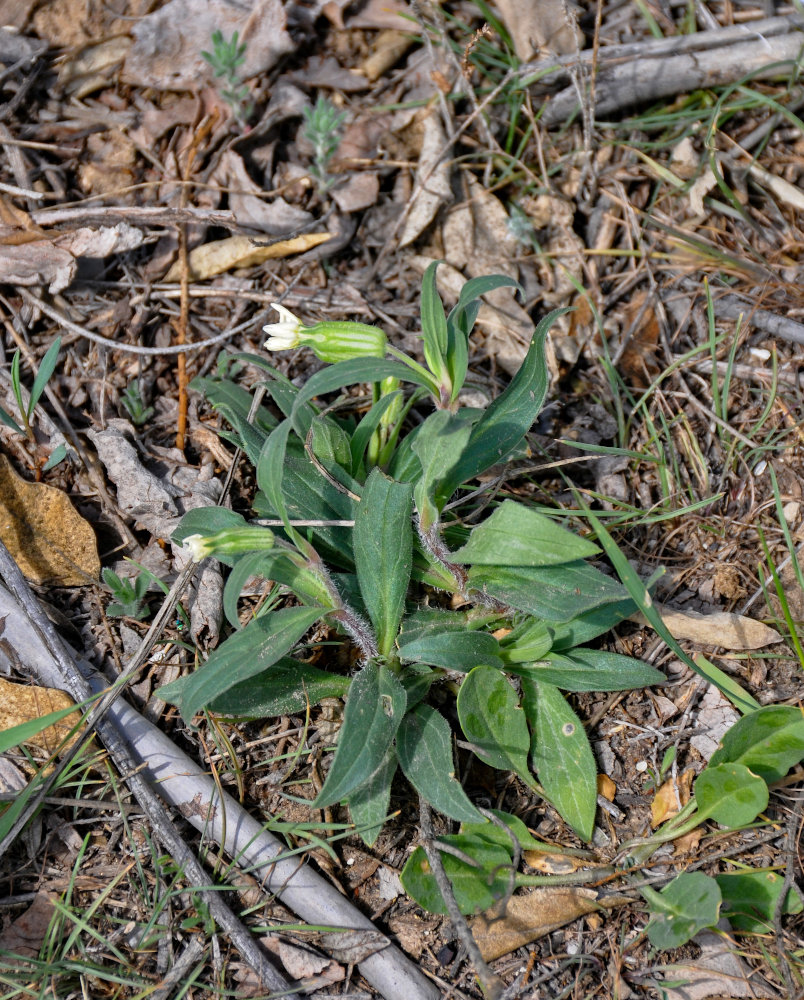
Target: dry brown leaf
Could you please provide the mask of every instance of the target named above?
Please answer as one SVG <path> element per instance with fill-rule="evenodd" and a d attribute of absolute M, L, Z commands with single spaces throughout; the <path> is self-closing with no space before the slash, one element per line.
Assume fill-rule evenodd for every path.
<path fill-rule="evenodd" d="M 557 54 L 568 54 L 576 52 L 583 43 L 583 36 L 573 16 L 579 7 L 567 0 L 539 0 L 538 4 L 530 0 L 496 0 L 504 23 L 511 36 L 517 56 L 524 61 L 530 60 L 543 48 Z"/>
<path fill-rule="evenodd" d="M 238 225 L 254 227 L 272 235 L 281 236 L 311 225 L 315 219 L 312 214 L 278 197 L 266 201 L 263 191 L 248 173 L 242 157 L 230 148 L 222 156 L 213 178 L 229 188 L 229 207 Z"/>
<path fill-rule="evenodd" d="M 77 266 L 75 259 L 67 250 L 54 246 L 49 240 L 36 240 L 16 245 L 8 245 L 0 246 L 0 269 L 5 283 L 27 286 L 47 285 L 50 293 L 55 294 L 63 290 L 72 282 Z"/>
<path fill-rule="evenodd" d="M 59 82 L 74 99 L 78 100 L 97 90 L 110 84 L 114 73 L 122 64 L 131 46 L 131 38 L 117 36 L 91 43 L 73 55 L 61 65 L 59 72 Z"/>
<path fill-rule="evenodd" d="M 607 774 L 599 773 L 597 779 L 597 788 L 598 794 L 602 795 L 608 802 L 613 802 L 617 791 L 617 785 Z"/>
<path fill-rule="evenodd" d="M 125 82 L 148 88 L 163 90 L 197 90 L 200 85 L 214 81 L 212 69 L 200 53 L 210 50 L 212 32 L 219 29 L 228 41 L 237 30 L 240 43 L 246 44 L 244 64 L 238 70 L 241 79 L 249 79 L 270 70 L 280 57 L 293 49 L 294 44 L 286 29 L 286 16 L 281 0 L 253 0 L 248 5 L 232 0 L 172 0 L 136 22 L 132 28 L 134 43 L 127 56 L 122 76 Z"/>
<path fill-rule="evenodd" d="M 0 952 L 3 956 L 3 961 L 13 966 L 12 955 L 30 959 L 37 959 L 54 911 L 54 904 L 57 894 L 43 890 L 39 890 L 27 910 L 4 929 L 0 936 Z"/>
<path fill-rule="evenodd" d="M 759 649 L 782 641 L 782 637 L 777 631 L 754 619 L 728 612 L 714 612 L 706 615 L 691 611 L 676 611 L 657 604 L 657 608 L 665 625 L 673 636 L 678 639 L 684 639 L 732 650 L 746 650 Z M 643 625 L 649 624 L 639 612 L 628 619 Z"/>
<path fill-rule="evenodd" d="M 113 254 L 127 252 L 141 246 L 144 240 L 143 230 L 124 222 L 111 226 L 103 226 L 96 228 L 82 227 L 71 232 L 57 235 L 53 245 L 67 250 L 76 257 L 104 258 Z"/>
<path fill-rule="evenodd" d="M 721 919 L 716 930 L 705 930 L 698 933 L 691 941 L 700 948 L 700 954 L 694 961 L 674 963 L 663 968 L 661 994 L 665 1000 L 708 1000 L 712 998 L 728 998 L 732 1000 L 747 998 L 778 997 L 778 993 L 768 987 L 758 974 L 754 974 L 729 936 L 730 926 L 727 920 Z"/>
<path fill-rule="evenodd" d="M 379 193 L 379 178 L 375 173 L 362 172 L 353 174 L 344 182 L 332 188 L 330 194 L 342 212 L 349 213 L 365 209 L 375 204 Z"/>
<path fill-rule="evenodd" d="M 415 39 L 409 30 L 398 30 L 390 28 L 379 32 L 374 44 L 372 53 L 364 61 L 359 68 L 370 82 L 375 82 L 401 58 L 414 43 Z"/>
<path fill-rule="evenodd" d="M 260 938 L 261 942 L 266 948 L 277 956 L 289 974 L 297 983 L 302 982 L 303 992 L 310 992 L 331 986 L 345 978 L 345 970 L 341 965 L 302 942 L 292 943 L 283 939 L 279 939 L 272 935 L 267 935 Z"/>
<path fill-rule="evenodd" d="M 81 586 L 98 580 L 100 566 L 95 535 L 91 527 L 76 511 L 63 491 L 42 483 L 31 483 L 19 477 L 5 457 L 0 454 L 0 536 L 26 578 L 37 584 L 54 584 L 64 586 Z"/>
<path fill-rule="evenodd" d="M 551 853 L 534 850 L 528 850 L 522 853 L 525 860 L 531 868 L 548 875 L 565 875 L 581 869 L 589 863 L 582 859 L 563 854 L 558 851 Z"/>
<path fill-rule="evenodd" d="M 34 720 L 53 712 L 61 711 L 74 705 L 73 699 L 66 693 L 55 689 L 15 683 L 0 677 L 0 730 L 6 730 L 18 725 Z M 77 710 L 55 724 L 50 726 L 26 740 L 26 744 L 38 747 L 44 750 L 50 755 L 67 739 L 64 749 L 68 749 L 83 736 L 80 731 L 70 737 L 70 731 L 81 719 L 81 712 Z"/>
<path fill-rule="evenodd" d="M 308 250 L 325 242 L 331 238 L 331 234 L 326 232 L 306 234 L 266 246 L 256 246 L 252 238 L 245 236 L 235 236 L 205 244 L 193 250 L 188 256 L 188 264 L 191 280 L 199 281 L 233 269 L 247 267 L 260 264 L 267 260 L 287 257 Z M 169 282 L 179 281 L 181 274 L 180 262 L 175 262 L 163 280 Z"/>
<path fill-rule="evenodd" d="M 491 961 L 539 938 L 586 914 L 598 911 L 601 907 L 612 908 L 630 901 L 626 896 L 602 896 L 594 890 L 581 887 L 552 887 L 534 890 L 529 893 L 513 896 L 508 902 L 504 916 L 497 917 L 479 915 L 471 923 L 471 929 L 485 961 Z"/>
<path fill-rule="evenodd" d="M 413 200 L 399 239 L 399 246 L 403 247 L 413 242 L 431 223 L 440 207 L 452 200 L 449 157 L 444 155 L 447 139 L 437 111 L 433 109 L 421 122 L 421 143 Z"/>
<path fill-rule="evenodd" d="M 690 769 L 682 773 L 678 779 L 671 777 L 666 780 L 658 790 L 651 804 L 651 825 L 654 830 L 664 822 L 673 817 L 689 802 L 694 772 Z"/>

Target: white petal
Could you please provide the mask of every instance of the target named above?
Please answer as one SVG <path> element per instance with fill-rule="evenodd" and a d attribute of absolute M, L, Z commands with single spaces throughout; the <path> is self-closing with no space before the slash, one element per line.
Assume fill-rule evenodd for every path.
<path fill-rule="evenodd" d="M 191 559 L 195 562 L 201 562 L 207 555 L 205 540 L 203 536 L 199 534 L 194 534 L 184 538 L 183 547 L 189 552 Z"/>
<path fill-rule="evenodd" d="M 280 314 L 280 324 L 290 324 L 297 328 L 301 327 L 301 321 L 289 310 L 283 306 L 277 303 L 271 303 L 271 307 Z"/>

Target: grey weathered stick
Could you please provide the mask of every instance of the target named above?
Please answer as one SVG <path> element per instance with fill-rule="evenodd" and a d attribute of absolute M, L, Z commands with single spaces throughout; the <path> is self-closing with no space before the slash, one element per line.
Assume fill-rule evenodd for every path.
<path fill-rule="evenodd" d="M 274 968 L 254 937 L 225 902 L 220 891 L 202 888 L 211 884 L 211 879 L 195 855 L 181 837 L 164 805 L 145 779 L 116 725 L 108 718 L 101 718 L 96 725 L 96 729 L 113 761 L 147 816 L 151 828 L 208 907 L 213 918 L 224 931 L 264 985 L 275 991 L 293 992 L 291 984 Z M 68 689 L 75 699 L 82 702 L 107 686 L 98 676 L 94 685 L 84 677 L 36 599 L 4 544 L 0 540 L 0 573 L 43 648 L 42 657 L 32 671 L 56 676 L 36 678 L 50 685 Z M 20 654 L 20 661 L 31 669 Z"/>
<path fill-rule="evenodd" d="M 747 24 L 744 37 L 751 40 L 678 54 L 655 54 L 631 59 L 611 65 L 607 65 L 605 50 L 601 52 L 603 62 L 597 73 L 595 91 L 595 115 L 611 114 L 633 106 L 701 88 L 724 85 L 735 82 L 750 74 L 760 79 L 780 75 L 779 63 L 794 62 L 799 58 L 804 42 L 804 32 L 792 25 L 787 33 L 769 37 L 755 33 Z M 544 109 L 541 120 L 547 127 L 565 123 L 579 108 L 577 91 L 574 86 L 569 86 L 553 97 Z M 718 32 L 706 32 L 695 36 L 708 35 L 717 36 Z"/>
<path fill-rule="evenodd" d="M 296 857 L 288 857 L 286 847 L 226 793 L 222 799 L 210 775 L 173 744 L 169 737 L 120 699 L 110 707 L 104 731 L 122 735 L 139 769 L 136 778 L 150 791 L 150 785 L 208 839 L 221 843 L 240 866 L 256 872 L 267 890 L 279 896 L 283 903 L 309 923 L 341 928 L 375 930 L 374 925 L 331 884 Z M 21 663 L 39 683 L 65 690 L 83 700 L 85 688 L 66 683 L 70 666 L 76 667 L 49 621 L 45 618 L 41 628 L 42 637 L 30 628 L 26 632 L 17 606 L 4 588 L 0 588 L 0 616 L 5 613 L 16 619 L 15 651 Z M 393 944 L 360 962 L 359 972 L 387 1000 L 438 1000 L 441 992 L 427 980 L 419 968 Z M 87 664 L 79 662 L 80 671 L 93 692 L 104 691 L 109 684 Z M 6 579 L 19 573 L 12 559 L 7 576 L 6 561 L 0 559 L 0 570 Z M 39 616 L 44 618 L 24 579 L 22 585 Z M 56 649 L 61 650 L 68 663 L 57 656 Z M 240 943 L 232 941 L 242 951 Z"/>

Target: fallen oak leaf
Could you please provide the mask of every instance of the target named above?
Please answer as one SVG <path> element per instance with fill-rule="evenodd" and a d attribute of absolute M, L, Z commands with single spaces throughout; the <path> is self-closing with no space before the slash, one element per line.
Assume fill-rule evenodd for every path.
<path fill-rule="evenodd" d="M 31 483 L 19 476 L 5 457 L 0 454 L 0 538 L 9 550 L 23 574 L 34 583 L 67 586 L 82 586 L 97 580 L 101 572 L 95 535 L 91 527 L 77 512 L 65 492 L 43 483 Z"/>

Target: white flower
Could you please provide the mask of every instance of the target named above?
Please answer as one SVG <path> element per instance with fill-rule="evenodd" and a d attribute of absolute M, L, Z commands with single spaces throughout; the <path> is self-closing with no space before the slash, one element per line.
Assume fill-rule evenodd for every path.
<path fill-rule="evenodd" d="M 185 538 L 183 542 L 184 548 L 188 551 L 193 562 L 200 562 L 208 556 L 210 550 L 206 539 L 201 534 L 193 534 Z"/>
<path fill-rule="evenodd" d="M 265 343 L 265 348 L 272 351 L 291 349 L 299 345 L 300 340 L 299 335 L 302 328 L 302 323 L 294 314 L 280 304 L 272 303 L 272 307 L 280 314 L 280 322 L 263 326 L 263 331 L 269 335 L 269 339 Z"/>

